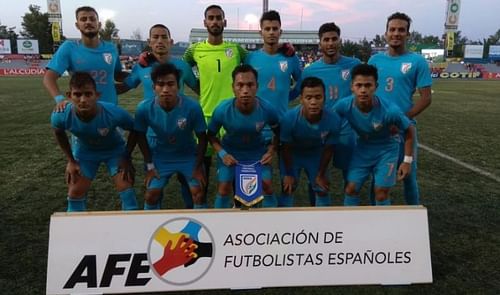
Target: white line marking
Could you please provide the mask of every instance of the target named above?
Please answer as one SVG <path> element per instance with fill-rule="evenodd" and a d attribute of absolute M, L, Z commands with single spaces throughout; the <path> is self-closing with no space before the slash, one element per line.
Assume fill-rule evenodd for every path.
<path fill-rule="evenodd" d="M 494 180 L 500 183 L 500 177 L 497 176 L 491 173 L 471 165 L 461 161 L 429 147 L 419 143 L 419 147 L 429 152 L 448 160 L 452 161 L 452 162 L 470 170 L 484 176 Z"/>

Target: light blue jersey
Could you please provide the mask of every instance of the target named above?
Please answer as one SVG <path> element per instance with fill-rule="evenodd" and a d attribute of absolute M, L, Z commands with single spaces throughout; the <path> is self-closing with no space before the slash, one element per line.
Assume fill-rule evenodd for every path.
<path fill-rule="evenodd" d="M 93 160 L 96 155 L 107 157 L 121 155 L 125 150 L 125 143 L 121 134 L 117 131 L 117 127 L 127 130 L 133 130 L 134 122 L 131 116 L 123 109 L 110 103 L 101 102 L 97 102 L 97 115 L 89 122 L 82 121 L 77 115 L 74 107 L 71 103 L 66 106 L 63 112 L 53 112 L 51 118 L 51 124 L 53 128 L 69 131 L 75 137 L 72 148 L 73 155 L 78 159 Z"/>
<path fill-rule="evenodd" d="M 350 96 L 340 100 L 334 107 L 335 111 L 340 115 L 345 117 L 359 136 L 357 144 L 354 149 L 347 176 L 348 182 L 355 183 L 358 193 L 360 188 L 370 174 L 373 174 L 374 180 L 375 187 L 391 187 L 395 184 L 400 140 L 399 130 L 404 131 L 408 129 L 411 124 L 410 120 L 393 104 L 378 97 L 373 96 L 373 109 L 368 113 L 364 113 L 356 106 L 354 96 Z"/>
<path fill-rule="evenodd" d="M 274 107 L 257 97 L 255 107 L 252 113 L 247 115 L 240 113 L 235 104 L 237 99 L 233 98 L 225 100 L 218 105 L 213 114 L 207 130 L 215 134 L 219 133 L 220 128 L 224 128 L 225 132 L 221 142 L 224 149 L 239 161 L 259 159 L 265 153 L 267 149 L 262 131 L 263 128 L 266 124 L 274 128 L 278 127 L 279 121 L 278 114 Z"/>
<path fill-rule="evenodd" d="M 95 81 L 97 90 L 101 95 L 100 101 L 108 102 L 114 104 L 118 104 L 118 99 L 115 87 L 114 73 L 121 72 L 122 68 L 115 44 L 108 42 L 102 40 L 97 48 L 88 48 L 79 40 L 67 40 L 62 44 L 54 55 L 51 61 L 48 63 L 47 68 L 61 75 L 66 71 L 71 73 L 78 71 L 90 73 Z"/>
<path fill-rule="evenodd" d="M 289 110 L 285 115 L 280 122 L 280 142 L 290 144 L 292 149 L 292 153 L 306 157 L 312 155 L 322 154 L 321 153 L 325 145 L 332 145 L 337 143 L 340 132 L 341 124 L 341 118 L 335 113 L 327 109 L 323 110 L 322 116 L 320 121 L 314 124 L 310 123 L 303 115 L 303 107 L 300 105 Z"/>
<path fill-rule="evenodd" d="M 381 97 L 386 98 L 397 105 L 406 114 L 414 105 L 412 97 L 416 89 L 432 86 L 432 80 L 429 67 L 425 58 L 418 54 L 408 52 L 399 56 L 391 56 L 386 53 L 380 53 L 373 56 L 369 59 L 368 64 L 374 65 L 378 71 L 378 86 L 376 94 Z"/>
<path fill-rule="evenodd" d="M 337 62 L 333 64 L 327 64 L 321 59 L 313 63 L 304 69 L 302 76 L 302 80 L 308 77 L 316 77 L 322 80 L 325 85 L 325 105 L 328 109 L 332 107 L 338 99 L 351 95 L 351 72 L 352 68 L 361 63 L 359 59 L 341 56 Z"/>
<path fill-rule="evenodd" d="M 134 127 L 136 131 L 144 133 L 150 128 L 154 131 L 156 144 L 151 146 L 153 158 L 161 161 L 168 162 L 188 161 L 193 159 L 196 155 L 196 147 L 195 134 L 206 132 L 206 124 L 201 107 L 198 102 L 191 98 L 183 95 L 178 95 L 178 103 L 171 111 L 167 112 L 159 105 L 158 99 L 146 100 L 139 104 L 136 111 Z"/>
<path fill-rule="evenodd" d="M 160 64 L 156 62 L 151 65 L 147 67 L 143 67 L 138 64 L 135 64 L 129 76 L 125 79 L 124 83 L 130 88 L 135 88 L 141 83 L 143 84 L 144 100 L 147 100 L 155 98 L 155 94 L 152 81 L 150 75 L 153 68 Z M 180 94 L 184 94 L 184 84 L 187 84 L 191 89 L 195 89 L 197 85 L 197 80 L 193 73 L 191 67 L 185 62 L 179 59 L 174 58 L 170 58 L 168 62 L 172 64 L 180 71 L 179 92 Z"/>
<path fill-rule="evenodd" d="M 257 96 L 271 104 L 278 112 L 279 116 L 284 115 L 288 108 L 290 87 L 291 85 L 291 76 L 297 82 L 301 76 L 301 71 L 299 59 L 296 55 L 288 57 L 280 53 L 272 55 L 269 54 L 263 50 L 258 50 L 250 53 L 245 60 L 245 64 L 248 64 L 255 68 L 258 73 L 258 89 Z"/>
<path fill-rule="evenodd" d="M 385 146 L 398 146 L 401 139 L 399 135 L 399 130 L 403 131 L 407 129 L 411 123 L 409 119 L 394 105 L 388 101 L 375 96 L 373 98 L 373 109 L 368 113 L 364 113 L 356 106 L 354 94 L 342 99 L 334 105 L 334 109 L 339 115 L 347 119 L 352 127 L 358 135 L 358 147 L 379 149 Z"/>
<path fill-rule="evenodd" d="M 322 80 L 325 86 L 325 108 L 332 108 L 337 101 L 341 98 L 351 95 L 351 72 L 352 68 L 361 63 L 359 59 L 342 56 L 335 63 L 331 64 L 325 63 L 323 59 L 318 60 L 303 70 L 302 80 L 308 77 L 316 77 Z M 342 118 L 342 125 L 341 136 L 339 140 L 339 144 L 336 144 L 333 162 L 334 166 L 344 171 L 348 168 L 353 148 L 356 142 L 356 136 L 346 119 Z M 299 83 L 296 87 L 300 87 Z"/>

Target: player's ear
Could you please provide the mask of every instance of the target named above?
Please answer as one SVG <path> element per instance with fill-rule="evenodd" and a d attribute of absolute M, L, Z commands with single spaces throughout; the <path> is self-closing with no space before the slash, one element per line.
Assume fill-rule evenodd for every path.
<path fill-rule="evenodd" d="M 80 30 L 78 24 L 78 22 L 75 22 L 75 27 L 78 29 L 76 30 Z"/>
<path fill-rule="evenodd" d="M 96 92 L 96 98 L 97 100 L 100 99 L 101 95 L 101 93 L 97 91 Z"/>
<path fill-rule="evenodd" d="M 67 91 L 66 93 L 66 97 L 69 98 L 71 98 L 71 91 Z"/>
<path fill-rule="evenodd" d="M 224 29 L 227 25 L 227 21 L 228 20 L 224 19 L 223 25 Z"/>
<path fill-rule="evenodd" d="M 169 39 L 169 44 L 171 47 L 174 43 L 174 39 Z"/>

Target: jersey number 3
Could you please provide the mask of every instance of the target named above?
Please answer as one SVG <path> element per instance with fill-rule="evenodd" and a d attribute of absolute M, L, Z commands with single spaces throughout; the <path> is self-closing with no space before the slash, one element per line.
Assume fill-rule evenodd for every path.
<path fill-rule="evenodd" d="M 390 92 L 394 89 L 394 79 L 392 77 L 388 77 L 387 79 L 386 77 L 386 82 L 385 91 Z"/>

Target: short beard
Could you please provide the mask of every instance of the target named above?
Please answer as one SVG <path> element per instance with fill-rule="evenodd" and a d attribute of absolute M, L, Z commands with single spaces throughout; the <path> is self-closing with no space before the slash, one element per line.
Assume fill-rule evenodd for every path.
<path fill-rule="evenodd" d="M 98 32 L 81 32 L 82 34 L 83 35 L 88 38 L 91 39 L 95 38 L 98 34 Z"/>
<path fill-rule="evenodd" d="M 221 31 L 215 32 L 211 30 L 208 30 L 209 35 L 215 36 L 219 36 L 223 34 L 224 29 L 222 26 L 220 30 Z"/>

